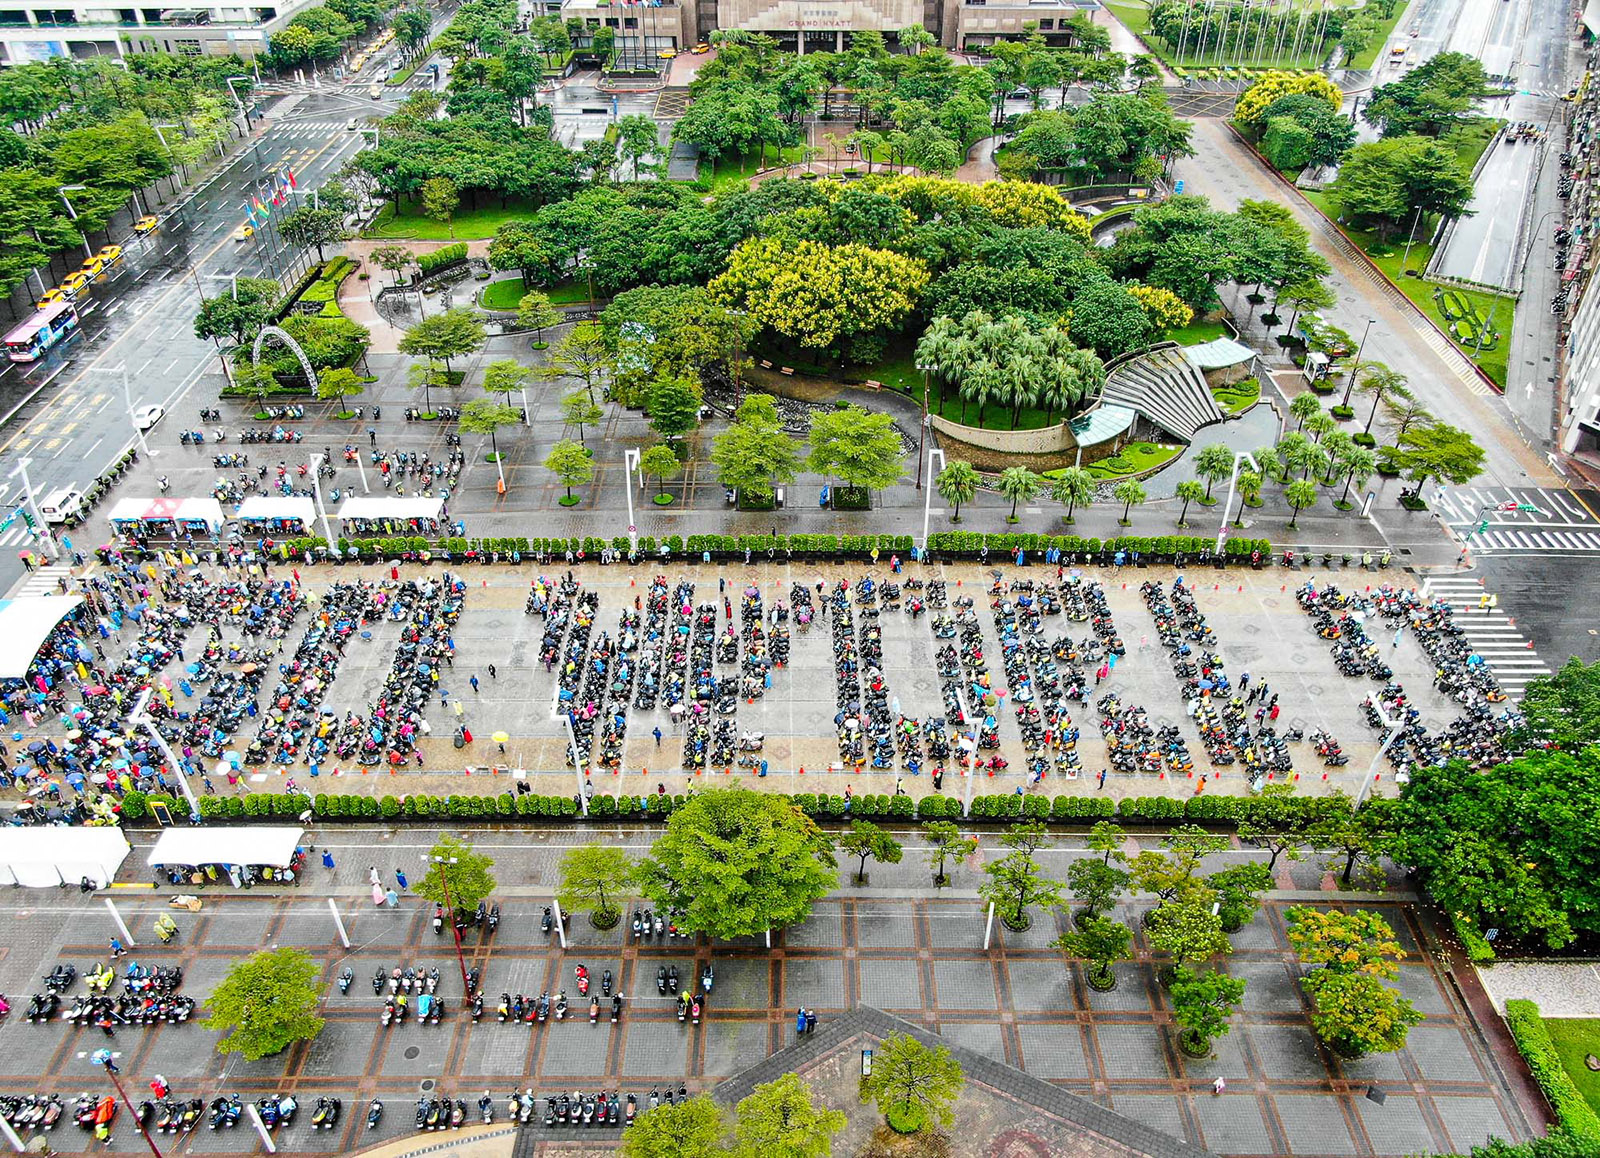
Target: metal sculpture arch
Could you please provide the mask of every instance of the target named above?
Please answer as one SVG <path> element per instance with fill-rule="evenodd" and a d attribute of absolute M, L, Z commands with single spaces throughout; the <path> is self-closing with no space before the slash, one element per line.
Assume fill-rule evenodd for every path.
<path fill-rule="evenodd" d="M 315 397 L 318 384 L 317 377 L 303 349 L 294 338 L 278 326 L 266 326 L 261 329 L 254 340 L 251 359 L 253 365 L 258 365 L 263 344 L 268 337 L 275 338 L 288 348 L 297 358 L 306 376 L 311 394 Z"/>

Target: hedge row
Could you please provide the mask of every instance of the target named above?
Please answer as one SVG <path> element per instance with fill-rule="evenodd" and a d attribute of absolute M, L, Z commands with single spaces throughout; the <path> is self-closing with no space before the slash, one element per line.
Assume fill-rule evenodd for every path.
<path fill-rule="evenodd" d="M 915 540 L 909 535 L 700 535 L 639 538 L 640 555 L 653 558 L 663 546 L 673 555 L 705 556 L 722 559 L 781 552 L 796 557 L 866 556 L 876 549 L 882 557 L 895 552 L 909 556 Z M 1018 548 L 1034 554 L 1053 547 L 1070 554 L 1137 552 L 1154 560 L 1182 554 L 1197 555 L 1212 548 L 1213 540 L 1194 536 L 1122 537 L 1108 540 L 1031 534 L 982 535 L 959 532 L 933 534 L 929 540 L 930 551 L 946 558 L 977 557 L 986 548 L 993 554 L 1013 554 Z M 449 553 L 454 558 L 477 552 L 565 555 L 596 557 L 607 547 L 627 554 L 631 546 L 628 536 L 555 538 L 472 538 L 446 537 L 435 541 L 420 537 L 393 537 L 337 540 L 337 548 L 346 558 L 353 547 L 361 558 L 392 558 L 424 551 Z M 1245 558 L 1255 551 L 1269 557 L 1273 546 L 1265 539 L 1233 539 L 1224 544 L 1224 557 Z M 326 551 L 327 540 L 320 537 L 290 539 L 279 546 L 285 555 Z"/>
<path fill-rule="evenodd" d="M 1507 999 L 1506 1004 L 1506 1021 L 1519 1049 L 1561 1124 L 1592 1151 L 1600 1146 L 1600 1117 L 1584 1098 L 1566 1070 L 1542 1020 L 1536 1002 L 1524 999 Z"/>
<path fill-rule="evenodd" d="M 1189 821 L 1222 825 L 1305 817 L 1315 820 L 1347 805 L 1339 797 L 1130 797 L 1118 803 L 1108 796 L 1022 795 L 1015 793 L 975 795 L 970 819 L 1001 821 L 1032 819 L 1066 823 L 1114 819 L 1131 824 L 1163 824 Z M 329 820 L 449 819 L 453 820 L 576 819 L 580 807 L 572 796 L 518 795 L 508 791 L 493 795 L 393 795 L 317 794 L 309 803 L 316 818 Z M 883 819 L 907 821 L 962 817 L 962 801 L 954 796 L 928 796 L 917 802 L 908 796 L 859 792 L 847 803 L 843 795 L 802 792 L 789 797 L 806 815 L 823 819 Z M 257 792 L 242 796 L 204 796 L 199 801 L 202 818 L 235 820 L 296 818 L 307 809 L 307 795 Z M 590 802 L 590 816 L 605 818 L 668 815 L 685 802 L 686 796 L 647 795 L 642 810 L 637 797 L 597 795 Z M 169 796 L 131 791 L 123 797 L 122 816 L 131 821 L 145 818 L 152 803 L 162 802 L 176 813 L 186 806 Z"/>
<path fill-rule="evenodd" d="M 422 276 L 426 276 L 438 269 L 466 260 L 469 248 L 465 242 L 446 246 L 432 252 L 417 255 L 416 264 Z"/>

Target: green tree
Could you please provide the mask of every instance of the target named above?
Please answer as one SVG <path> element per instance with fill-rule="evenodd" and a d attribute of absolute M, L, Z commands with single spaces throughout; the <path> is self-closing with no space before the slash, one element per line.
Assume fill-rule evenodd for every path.
<path fill-rule="evenodd" d="M 1069 866 L 1066 877 L 1067 883 L 1077 901 L 1084 906 L 1079 916 L 1079 921 L 1096 918 L 1106 909 L 1110 908 L 1129 883 L 1129 873 L 1119 865 L 1112 865 L 1109 860 L 1075 859 Z"/>
<path fill-rule="evenodd" d="M 1037 493 L 1043 482 L 1042 477 L 1025 467 L 1013 466 L 1004 469 L 1001 473 L 997 486 L 1002 496 L 1011 500 L 1012 506 L 1007 518 L 1008 523 L 1016 522 L 1016 508 L 1019 501 L 1030 499 Z"/>
<path fill-rule="evenodd" d="M 825 1158 L 832 1153 L 833 1137 L 849 1122 L 845 1113 L 816 1105 L 811 1087 L 795 1073 L 786 1073 L 773 1081 L 758 1085 L 735 1106 L 734 1144 L 731 1152 L 735 1158 Z"/>
<path fill-rule="evenodd" d="M 453 216 L 460 203 L 460 191 L 455 182 L 448 177 L 435 175 L 422 182 L 420 192 L 424 214 L 433 220 L 446 223 L 448 236 L 453 238 Z"/>
<path fill-rule="evenodd" d="M 338 400 L 341 404 L 341 410 L 337 417 L 347 418 L 352 416 L 348 408 L 343 406 L 342 399 L 360 394 L 364 389 L 364 384 L 352 369 L 344 367 L 337 367 L 318 374 L 316 391 L 318 398 L 326 400 Z"/>
<path fill-rule="evenodd" d="M 414 254 L 404 246 L 397 244 L 387 244 L 373 249 L 369 256 L 374 263 L 391 274 L 391 284 L 397 284 L 400 274 L 415 261 Z"/>
<path fill-rule="evenodd" d="M 838 850 L 848 856 L 856 856 L 859 860 L 857 879 L 858 883 L 865 882 L 865 866 L 867 859 L 872 858 L 884 864 L 898 864 L 902 858 L 904 848 L 889 833 L 877 825 L 867 821 L 854 820 L 847 831 L 838 838 Z"/>
<path fill-rule="evenodd" d="M 669 442 L 684 435 L 698 426 L 703 393 L 699 384 L 686 376 L 676 375 L 665 375 L 656 379 L 647 392 L 646 403 L 651 427 Z"/>
<path fill-rule="evenodd" d="M 866 411 L 854 405 L 817 414 L 813 419 L 808 438 L 811 449 L 807 464 L 810 470 L 839 480 L 847 486 L 868 490 L 882 489 L 894 485 L 900 478 L 902 466 L 902 448 L 890 414 Z"/>
<path fill-rule="evenodd" d="M 1362 114 L 1369 124 L 1380 127 L 1385 138 L 1403 137 L 1409 133 L 1437 138 L 1470 116 L 1477 99 L 1490 94 L 1486 70 L 1477 58 L 1462 52 L 1437 53 L 1422 65 L 1408 71 L 1395 81 L 1375 88 Z"/>
<path fill-rule="evenodd" d="M 544 464 L 565 488 L 566 492 L 563 505 L 571 505 L 577 501 L 572 494 L 572 487 L 585 485 L 594 478 L 594 461 L 582 445 L 566 440 L 561 440 L 553 446 Z"/>
<path fill-rule="evenodd" d="M 1078 507 L 1087 506 L 1093 501 L 1095 483 L 1094 476 L 1085 468 L 1074 466 L 1061 469 L 1056 473 L 1051 483 L 1052 498 L 1067 505 L 1065 520 L 1069 524 L 1074 521 L 1074 512 Z"/>
<path fill-rule="evenodd" d="M 645 158 L 661 150 L 659 126 L 654 119 L 644 114 L 635 113 L 621 117 L 616 124 L 620 152 L 632 167 L 634 180 L 640 180 L 641 164 Z"/>
<path fill-rule="evenodd" d="M 1306 809 L 1293 806 L 1289 800 L 1294 790 L 1292 784 L 1275 783 L 1264 785 L 1258 800 L 1259 807 L 1239 819 L 1235 832 L 1243 844 L 1269 852 L 1269 860 L 1266 867 L 1270 876 L 1281 856 L 1294 863 L 1302 859 L 1303 849 L 1309 842 L 1308 833 L 1314 821 Z"/>
<path fill-rule="evenodd" d="M 214 1047 L 220 1053 L 239 1053 L 247 1062 L 277 1054 L 297 1042 L 316 1038 L 326 1022 L 316 1014 L 323 987 L 320 964 L 302 950 L 287 947 L 261 951 L 234 963 L 206 1002 L 210 1015 L 203 1024 L 211 1030 L 227 1031 Z"/>
<path fill-rule="evenodd" d="M 763 793 L 734 789 L 698 793 L 673 812 L 665 833 L 656 840 L 640 871 L 640 888 L 657 906 L 682 912 L 679 927 L 723 940 L 752 935 L 804 921 L 812 904 L 837 885 L 837 865 L 827 836 L 788 800 Z"/>
<path fill-rule="evenodd" d="M 1364 486 L 1376 469 L 1377 461 L 1376 455 L 1370 450 L 1364 447 L 1352 445 L 1337 461 L 1339 466 L 1346 474 L 1345 486 L 1338 504 L 1342 507 L 1348 504 L 1349 491 L 1353 483 L 1357 487 Z"/>
<path fill-rule="evenodd" d="M 711 459 L 718 472 L 718 481 L 724 486 L 761 503 L 772 501 L 776 484 L 792 483 L 799 468 L 799 453 L 796 441 L 783 430 L 772 396 L 764 394 L 748 394 L 741 402 L 735 420 L 726 431 L 713 441 Z"/>
<path fill-rule="evenodd" d="M 1404 1047 L 1410 1027 L 1421 1022 L 1424 1018 L 1409 1002 L 1375 976 L 1319 969 L 1301 978 L 1301 985 L 1313 1003 L 1312 1028 L 1334 1052 L 1345 1058 L 1355 1058 L 1371 1053 L 1395 1052 Z"/>
<path fill-rule="evenodd" d="M 1297 395 L 1289 404 L 1290 413 L 1298 420 L 1297 430 L 1304 430 L 1306 420 L 1313 415 L 1322 413 L 1321 403 L 1315 394 L 1308 391 Z"/>
<path fill-rule="evenodd" d="M 1237 479 L 1237 488 L 1241 497 L 1241 506 L 1234 520 L 1234 527 L 1242 527 L 1243 511 L 1245 505 L 1258 505 L 1264 483 L 1261 472 L 1245 470 L 1241 472 Z"/>
<path fill-rule="evenodd" d="M 721 1143 L 724 1130 L 722 1111 L 708 1095 L 700 1094 L 691 1099 L 662 1104 L 639 1113 L 632 1126 L 623 1132 L 620 1151 L 624 1158 L 712 1158 L 725 1153 Z"/>
<path fill-rule="evenodd" d="M 515 270 L 519 272 L 525 289 L 548 280 L 557 251 L 535 222 L 524 220 L 511 220 L 500 226 L 489 246 L 488 257 L 495 270 Z"/>
<path fill-rule="evenodd" d="M 1205 490 L 1197 480 L 1186 480 L 1177 484 L 1175 491 L 1175 496 L 1183 501 L 1183 504 L 1177 526 L 1183 528 L 1188 525 L 1186 519 L 1188 507 L 1191 502 L 1198 501 L 1204 497 Z"/>
<path fill-rule="evenodd" d="M 1130 861 L 1134 887 L 1140 891 L 1152 893 L 1164 902 L 1200 896 L 1209 904 L 1211 897 L 1197 876 L 1203 857 L 1226 851 L 1232 845 L 1227 837 L 1211 834 L 1195 824 L 1178 825 L 1164 841 L 1166 852 L 1150 849 L 1142 851 Z"/>
<path fill-rule="evenodd" d="M 1170 956 L 1176 968 L 1231 952 L 1231 945 L 1222 928 L 1219 916 L 1212 912 L 1212 901 L 1208 890 L 1205 895 L 1165 903 L 1150 912 L 1146 920 L 1146 936 L 1153 950 Z"/>
<path fill-rule="evenodd" d="M 635 870 L 634 861 L 622 847 L 600 843 L 593 843 L 570 848 L 562 857 L 559 868 L 559 881 L 556 896 L 565 912 L 589 908 L 592 923 L 601 930 L 616 926 L 621 910 L 614 902 L 632 883 Z"/>
<path fill-rule="evenodd" d="M 1132 933 L 1123 922 L 1096 915 L 1085 915 L 1077 921 L 1075 930 L 1063 934 L 1052 943 L 1052 947 L 1073 957 L 1085 960 L 1092 965 L 1086 975 L 1091 987 L 1104 991 L 1114 988 L 1116 983 L 1114 963 L 1129 956 Z"/>
<path fill-rule="evenodd" d="M 1102 820 L 1097 822 L 1090 830 L 1086 841 L 1088 849 L 1102 854 L 1102 862 L 1108 866 L 1115 862 L 1120 865 L 1126 863 L 1128 858 L 1122 847 L 1127 839 L 1127 832 L 1120 826 L 1111 821 Z"/>
<path fill-rule="evenodd" d="M 1169 991 L 1174 1021 L 1183 1029 L 1178 1041 L 1184 1052 L 1200 1058 L 1209 1054 L 1211 1039 L 1229 1033 L 1229 1016 L 1242 998 L 1246 985 L 1245 980 L 1214 971 L 1197 972 L 1180 966 L 1170 984 Z"/>
<path fill-rule="evenodd" d="M 483 345 L 487 336 L 482 322 L 471 309 L 456 308 L 423 318 L 402 337 L 397 348 L 403 354 L 426 357 L 430 365 L 437 361 L 443 361 L 447 374 L 451 369 L 451 359 L 468 355 Z"/>
<path fill-rule="evenodd" d="M 489 394 L 502 394 L 505 406 L 511 406 L 511 393 L 523 389 L 532 376 L 532 371 L 515 360 L 508 358 L 495 360 L 484 367 L 483 380 L 483 390 Z"/>
<path fill-rule="evenodd" d="M 1382 239 L 1392 230 L 1408 223 L 1416 212 L 1452 217 L 1464 214 L 1475 190 L 1470 176 L 1457 161 L 1454 149 L 1423 136 L 1403 136 L 1355 145 L 1346 155 L 1329 192 L 1349 217 L 1376 228 Z"/>
<path fill-rule="evenodd" d="M 1298 515 L 1302 510 L 1314 505 L 1318 498 L 1319 492 L 1316 483 L 1302 479 L 1288 482 L 1283 495 L 1293 511 L 1293 515 L 1288 526 L 1290 530 L 1297 526 Z"/>
<path fill-rule="evenodd" d="M 1406 955 L 1386 920 L 1378 914 L 1364 910 L 1346 912 L 1295 906 L 1285 911 L 1286 935 L 1302 961 L 1335 972 L 1368 974 L 1389 979 L 1398 977 L 1397 961 Z"/>
<path fill-rule="evenodd" d="M 957 459 L 944 465 L 934 480 L 935 489 L 941 498 L 953 505 L 952 523 L 960 523 L 960 506 L 975 499 L 982 477 L 969 462 Z"/>
<path fill-rule="evenodd" d="M 270 363 L 246 360 L 235 365 L 232 370 L 233 384 L 241 390 L 253 394 L 260 410 L 265 411 L 267 393 L 277 388 L 278 384 L 275 373 Z"/>
<path fill-rule="evenodd" d="M 606 374 L 615 364 L 612 353 L 608 350 L 603 332 L 598 326 L 583 324 L 575 327 L 550 349 L 547 364 L 539 370 L 546 379 L 574 378 L 582 382 L 591 401 L 596 402 L 595 387 L 603 382 Z"/>
<path fill-rule="evenodd" d="M 347 235 L 343 226 L 343 214 L 331 208 L 317 208 L 306 206 L 284 215 L 277 223 L 277 227 L 284 238 L 292 244 L 302 247 L 314 247 L 317 251 L 318 261 L 325 261 L 324 246 L 344 239 Z"/>
<path fill-rule="evenodd" d="M 1509 742 L 1517 748 L 1539 746 L 1574 752 L 1600 742 L 1600 662 L 1588 664 L 1572 656 L 1555 674 L 1535 679 L 1524 689 L 1519 707 L 1524 721 L 1511 735 Z"/>
<path fill-rule="evenodd" d="M 934 882 L 939 888 L 947 883 L 946 862 L 952 859 L 958 860 L 975 852 L 978 844 L 977 837 L 963 836 L 955 823 L 947 821 L 928 821 L 923 824 L 923 831 L 929 842 L 926 857 L 927 862 L 934 870 Z"/>
<path fill-rule="evenodd" d="M 197 338 L 228 339 L 237 344 L 244 344 L 253 339 L 256 333 L 275 318 L 282 290 L 277 281 L 270 278 L 241 278 L 229 291 L 213 298 L 203 298 L 195 318 L 194 333 Z"/>
<path fill-rule="evenodd" d="M 966 1081 L 960 1065 L 943 1045 L 929 1047 L 910 1034 L 898 1033 L 884 1038 L 874 1052 L 872 1074 L 861 1081 L 861 1098 L 874 1100 L 896 1132 L 911 1133 L 933 1124 L 948 1126 L 953 1120 L 952 1108 Z"/>
<path fill-rule="evenodd" d="M 1464 430 L 1445 423 L 1437 423 L 1429 426 L 1413 427 L 1400 436 L 1398 449 L 1385 447 L 1381 455 L 1405 471 L 1419 493 L 1429 479 L 1436 478 L 1454 485 L 1465 485 L 1482 473 L 1485 453 Z"/>
<path fill-rule="evenodd" d="M 497 431 L 500 427 L 521 425 L 522 421 L 518 410 L 488 398 L 469 400 L 462 408 L 458 420 L 459 429 L 464 433 L 485 434 L 490 435 L 492 461 L 499 462 L 497 442 Z"/>
<path fill-rule="evenodd" d="M 1272 874 L 1266 866 L 1258 862 L 1248 862 L 1243 864 L 1230 866 L 1209 875 L 1206 879 L 1207 886 L 1214 892 L 1219 906 L 1218 917 L 1225 932 L 1236 932 L 1254 918 L 1260 903 L 1260 893 L 1272 886 Z"/>
<path fill-rule="evenodd" d="M 683 466 L 670 446 L 663 444 L 657 444 L 645 449 L 640 457 L 639 468 L 641 475 L 658 478 L 658 491 L 660 496 L 666 496 L 666 479 L 676 477 L 682 472 Z"/>
<path fill-rule="evenodd" d="M 553 304 L 548 295 L 540 291 L 528 291 L 519 300 L 517 319 L 518 326 L 525 329 L 530 328 L 535 330 L 534 349 L 541 349 L 546 347 L 542 334 L 544 329 L 560 324 L 565 317 Z"/>
<path fill-rule="evenodd" d="M 603 419 L 603 410 L 593 402 L 581 388 L 567 395 L 562 399 L 561 406 L 564 423 L 569 426 L 575 426 L 580 432 L 580 445 L 586 445 L 584 438 L 584 428 L 589 425 L 598 425 Z"/>
<path fill-rule="evenodd" d="M 1049 839 L 1044 825 L 1038 821 L 1014 825 L 999 838 L 1000 844 L 1011 851 L 1001 858 L 989 862 L 983 868 L 990 878 L 979 886 L 979 896 L 995 905 L 1005 926 L 1014 930 L 1026 929 L 1031 923 L 1030 908 L 1036 905 L 1054 906 L 1060 903 L 1063 884 L 1045 876 L 1043 866 L 1034 855 Z"/>
<path fill-rule="evenodd" d="M 470 913 L 495 890 L 496 880 L 489 871 L 495 863 L 494 859 L 475 851 L 472 844 L 452 834 L 443 834 L 427 856 L 427 872 L 413 889 L 417 894 L 438 904 L 453 905 L 457 912 Z"/>
<path fill-rule="evenodd" d="M 1116 501 L 1122 501 L 1124 505 L 1123 515 L 1119 521 L 1119 525 L 1126 526 L 1130 525 L 1129 513 L 1132 506 L 1142 504 L 1146 499 L 1147 495 L 1144 487 L 1134 479 L 1127 479 L 1113 486 L 1113 496 Z"/>
<path fill-rule="evenodd" d="M 1482 928 L 1497 927 L 1510 937 L 1543 942 L 1550 950 L 1564 947 L 1580 935 L 1600 930 L 1600 856 L 1595 817 L 1600 813 L 1600 750 L 1592 745 L 1577 751 L 1532 750 L 1502 764 L 1479 771 L 1457 761 L 1442 767 L 1416 767 L 1387 816 L 1392 832 L 1380 843 L 1396 862 L 1413 868 L 1425 889 L 1442 909 Z M 1549 716 L 1535 701 L 1540 725 Z"/>

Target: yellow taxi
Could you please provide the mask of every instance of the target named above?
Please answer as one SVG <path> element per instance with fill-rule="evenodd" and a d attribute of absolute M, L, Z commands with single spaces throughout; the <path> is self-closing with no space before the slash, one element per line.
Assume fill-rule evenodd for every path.
<path fill-rule="evenodd" d="M 155 231 L 159 224 L 158 218 L 152 214 L 139 218 L 134 224 L 134 233 L 139 236 L 145 236 Z"/>
<path fill-rule="evenodd" d="M 85 259 L 80 266 L 80 272 L 92 279 L 100 275 L 104 270 L 106 263 L 101 256 L 93 256 Z"/>
<path fill-rule="evenodd" d="M 665 60 L 670 60 L 675 58 L 678 53 L 673 49 L 669 48 L 658 51 L 658 58 Z"/>
<path fill-rule="evenodd" d="M 89 283 L 89 277 L 81 271 L 76 271 L 63 278 L 59 288 L 66 296 L 73 296 L 80 292 Z"/>
<path fill-rule="evenodd" d="M 100 249 L 97 256 L 107 266 L 113 265 L 123 257 L 123 247 L 116 244 L 108 244 Z"/>
<path fill-rule="evenodd" d="M 233 240 L 237 242 L 243 242 L 253 237 L 255 233 L 254 227 L 247 223 L 239 226 L 233 233 Z"/>
<path fill-rule="evenodd" d="M 37 309 L 43 309 L 49 306 L 66 300 L 66 295 L 58 288 L 51 288 L 44 293 L 37 303 Z"/>
<path fill-rule="evenodd" d="M 691 50 L 691 54 L 700 55 L 709 53 L 711 46 L 705 42 L 699 42 L 694 45 Z"/>

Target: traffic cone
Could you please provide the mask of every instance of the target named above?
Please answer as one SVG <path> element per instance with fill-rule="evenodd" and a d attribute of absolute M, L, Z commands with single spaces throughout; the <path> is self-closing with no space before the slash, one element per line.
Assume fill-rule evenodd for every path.
<path fill-rule="evenodd" d="M 1243 589 L 1243 588 L 1242 584 L 1240 584 L 1237 589 L 1237 593 L 1242 593 Z"/>
<path fill-rule="evenodd" d="M 799 766 L 797 772 L 800 776 L 805 774 L 805 770 L 803 766 Z"/>
<path fill-rule="evenodd" d="M 1160 773 L 1159 778 L 1161 781 L 1165 781 L 1167 777 L 1164 770 Z"/>
<path fill-rule="evenodd" d="M 1274 773 L 1269 771 L 1267 775 L 1267 781 L 1272 782 L 1274 778 Z"/>

